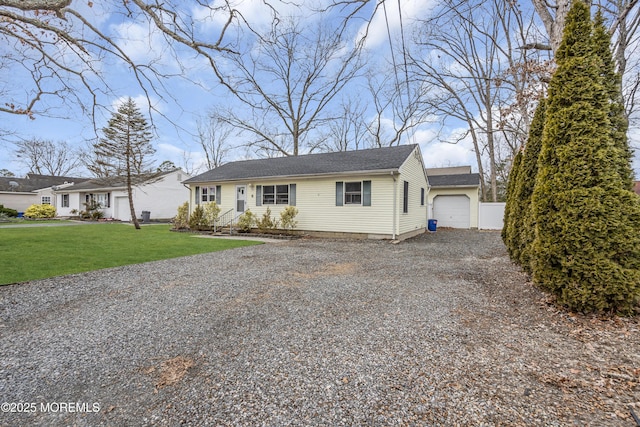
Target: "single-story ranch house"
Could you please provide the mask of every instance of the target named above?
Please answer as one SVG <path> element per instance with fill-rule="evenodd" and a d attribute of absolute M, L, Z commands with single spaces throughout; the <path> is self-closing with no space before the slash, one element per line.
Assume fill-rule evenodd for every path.
<path fill-rule="evenodd" d="M 191 189 L 190 204 L 191 212 L 197 204 L 216 201 L 223 214 L 231 209 L 236 217 L 249 209 L 260 218 L 267 208 L 271 208 L 272 216 L 277 218 L 285 206 L 296 206 L 298 210 L 296 229 L 307 233 L 331 236 L 347 236 L 367 238 L 404 239 L 424 232 L 427 224 L 427 203 L 428 183 L 419 146 L 415 144 L 391 147 L 342 152 L 310 154 L 295 156 L 231 162 L 184 181 Z"/>
<path fill-rule="evenodd" d="M 0 204 L 7 208 L 13 209 L 19 212 L 24 212 L 27 208 L 33 204 L 53 204 L 53 194 L 52 187 L 56 186 L 69 185 L 86 181 L 88 178 L 57 176 L 28 173 L 24 178 L 10 177 L 0 177 Z"/>
<path fill-rule="evenodd" d="M 92 179 L 79 184 L 71 185 L 64 185 L 54 189 L 55 198 L 52 203 L 56 206 L 58 216 L 73 216 L 76 211 L 82 211 L 86 209 L 86 205 L 91 199 L 99 204 L 105 218 L 110 218 L 123 221 L 130 221 L 131 217 L 125 177 L 106 178 Z M 133 186 L 133 199 L 137 217 L 141 219 L 143 211 L 149 211 L 151 219 L 169 220 L 176 215 L 177 207 L 189 200 L 189 191 L 181 182 L 190 176 L 180 169 L 175 169 L 170 171 L 150 174 Z"/>

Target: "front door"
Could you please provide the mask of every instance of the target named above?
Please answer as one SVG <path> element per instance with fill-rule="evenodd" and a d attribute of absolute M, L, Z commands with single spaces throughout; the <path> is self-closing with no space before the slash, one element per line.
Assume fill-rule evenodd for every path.
<path fill-rule="evenodd" d="M 236 214 L 240 214 L 245 212 L 246 196 L 246 186 L 242 185 L 238 185 L 237 187 L 236 185 Z"/>

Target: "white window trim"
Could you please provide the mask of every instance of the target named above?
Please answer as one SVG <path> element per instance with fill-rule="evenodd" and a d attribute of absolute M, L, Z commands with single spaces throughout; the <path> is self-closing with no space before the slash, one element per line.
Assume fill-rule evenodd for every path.
<path fill-rule="evenodd" d="M 344 181 L 343 184 L 343 206 L 362 206 L 363 200 L 363 188 L 364 186 L 363 181 Z M 347 184 L 351 184 L 354 183 L 360 183 L 360 202 L 358 203 L 348 203 L 346 199 L 347 199 Z"/>
<path fill-rule="evenodd" d="M 285 206 L 289 205 L 291 198 L 291 193 L 290 184 L 263 184 L 261 191 L 261 201 L 262 205 L 268 205 L 266 206 L 276 205 L 280 205 Z M 277 187 L 280 186 L 286 186 L 287 190 L 286 195 L 287 193 L 287 203 L 278 203 L 278 194 Z M 273 202 L 265 202 L 265 187 L 273 187 L 274 191 L 273 193 Z"/>

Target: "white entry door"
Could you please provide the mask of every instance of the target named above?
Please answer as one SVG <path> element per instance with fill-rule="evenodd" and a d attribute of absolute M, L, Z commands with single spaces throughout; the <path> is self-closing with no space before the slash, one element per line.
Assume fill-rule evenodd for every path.
<path fill-rule="evenodd" d="M 242 185 L 238 185 L 237 187 L 236 185 L 236 214 L 244 213 L 245 211 L 246 199 L 246 186 Z"/>

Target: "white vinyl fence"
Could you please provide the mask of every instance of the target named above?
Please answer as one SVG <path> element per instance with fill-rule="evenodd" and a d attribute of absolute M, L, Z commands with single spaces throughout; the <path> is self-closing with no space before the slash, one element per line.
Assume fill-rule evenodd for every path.
<path fill-rule="evenodd" d="M 503 221 L 505 206 L 504 202 L 489 203 L 485 202 L 479 202 L 479 209 L 478 228 L 488 230 L 501 230 L 503 227 Z"/>

